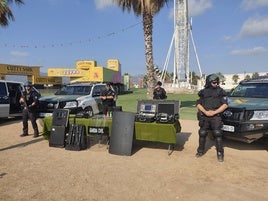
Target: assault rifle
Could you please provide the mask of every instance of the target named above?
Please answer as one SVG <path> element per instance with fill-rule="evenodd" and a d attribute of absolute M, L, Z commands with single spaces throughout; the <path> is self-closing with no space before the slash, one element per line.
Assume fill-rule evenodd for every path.
<path fill-rule="evenodd" d="M 20 105 L 24 108 L 22 109 L 26 108 L 28 111 L 28 107 L 26 102 L 25 97 L 23 93 L 23 91 L 22 87 L 20 91 L 21 95 L 22 100 L 23 98 L 23 103 Z"/>

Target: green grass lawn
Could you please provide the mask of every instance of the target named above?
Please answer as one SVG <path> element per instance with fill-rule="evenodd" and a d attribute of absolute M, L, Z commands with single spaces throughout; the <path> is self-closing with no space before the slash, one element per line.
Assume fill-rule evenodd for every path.
<path fill-rule="evenodd" d="M 180 110 L 180 119 L 185 119 L 196 120 L 196 114 L 197 110 L 195 106 L 196 99 L 198 98 L 197 94 L 167 94 L 168 98 L 168 100 L 179 100 L 181 101 Z M 118 96 L 117 104 L 118 106 L 122 106 L 123 110 L 123 111 L 127 111 L 136 113 L 137 111 L 137 100 L 140 100 L 147 99 L 147 89 L 138 89 L 134 88 L 130 90 L 134 93 L 130 93 Z M 43 92 L 41 96 L 45 96 L 52 95 L 52 93 L 47 93 Z"/>
<path fill-rule="evenodd" d="M 198 98 L 197 94 L 167 94 L 168 98 L 168 100 L 180 100 L 181 103 L 180 108 L 180 119 L 187 119 L 196 120 L 196 114 L 197 110 L 195 106 L 196 99 Z M 146 89 L 131 89 L 132 93 L 121 95 L 118 96 L 117 105 L 122 106 L 123 110 L 123 111 L 127 111 L 136 113 L 137 111 L 137 102 L 138 100 L 147 99 L 146 93 Z"/>

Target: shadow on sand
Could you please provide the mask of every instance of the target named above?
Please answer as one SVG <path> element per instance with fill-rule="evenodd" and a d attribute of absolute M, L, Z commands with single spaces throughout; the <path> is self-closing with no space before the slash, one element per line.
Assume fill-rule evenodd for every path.
<path fill-rule="evenodd" d="M 31 140 L 27 142 L 21 143 L 14 145 L 2 148 L 0 148 L 0 151 L 3 151 L 11 149 L 20 147 L 22 148 L 34 143 L 36 143 L 44 140 L 42 136 L 39 137 L 39 138 Z"/>
<path fill-rule="evenodd" d="M 133 141 L 132 154 L 134 154 L 144 147 L 154 149 L 165 149 L 168 151 L 169 155 L 174 151 L 182 151 L 184 148 L 185 143 L 189 140 L 189 138 L 191 135 L 191 133 L 183 132 L 176 134 L 176 143 L 175 145 L 166 143 L 160 142 L 144 141 L 136 140 Z"/>
<path fill-rule="evenodd" d="M 263 141 L 264 140 L 259 140 L 251 143 L 247 143 L 245 142 L 239 141 L 223 138 L 223 145 L 224 147 L 228 147 L 233 149 L 242 150 L 264 150 L 268 151 L 268 146 L 267 142 Z M 215 149 L 215 140 L 208 138 L 207 137 L 206 146 L 205 152 L 206 152 L 210 149 L 214 147 Z"/>

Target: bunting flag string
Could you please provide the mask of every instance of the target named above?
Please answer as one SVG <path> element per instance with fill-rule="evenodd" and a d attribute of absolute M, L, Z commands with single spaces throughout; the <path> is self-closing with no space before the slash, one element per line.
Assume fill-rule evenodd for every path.
<path fill-rule="evenodd" d="M 103 35 L 97 36 L 94 40 L 94 38 L 92 39 L 88 38 L 90 39 L 76 41 L 66 42 L 62 42 L 55 44 L 50 44 L 34 45 L 30 45 L 26 44 L 22 45 L 21 43 L 20 45 L 5 43 L 4 42 L 3 47 L 8 48 L 12 47 L 13 48 L 19 48 L 23 49 L 30 48 L 51 48 L 64 47 L 68 45 L 70 46 L 79 44 L 81 44 L 79 45 L 93 42 L 96 40 L 100 40 L 106 38 L 111 37 L 120 33 L 120 32 L 124 32 L 135 27 L 140 24 L 141 24 L 141 22 L 137 22 L 139 23 L 136 23 L 121 29 L 122 30 L 115 32 L 111 32 Z"/>

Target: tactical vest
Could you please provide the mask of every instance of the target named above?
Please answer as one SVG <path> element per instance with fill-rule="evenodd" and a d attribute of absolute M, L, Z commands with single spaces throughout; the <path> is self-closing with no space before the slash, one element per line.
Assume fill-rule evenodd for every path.
<path fill-rule="evenodd" d="M 160 90 L 155 89 L 153 92 L 154 96 L 153 95 L 153 99 L 163 99 L 167 98 L 166 94 L 163 88 L 158 89 Z"/>
<path fill-rule="evenodd" d="M 219 88 L 207 88 L 203 89 L 201 93 L 200 92 L 201 104 L 206 110 L 215 110 L 219 108 L 223 103 L 222 102 L 223 93 L 221 92 L 223 91 L 222 89 L 218 87 Z"/>

